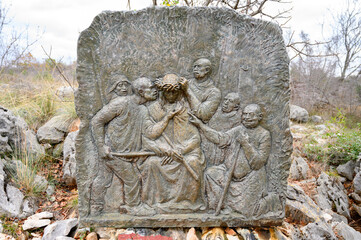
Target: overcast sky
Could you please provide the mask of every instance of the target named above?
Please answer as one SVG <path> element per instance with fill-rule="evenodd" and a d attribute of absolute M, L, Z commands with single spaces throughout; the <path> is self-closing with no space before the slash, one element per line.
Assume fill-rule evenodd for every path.
<path fill-rule="evenodd" d="M 33 55 L 40 60 L 46 58 L 41 46 L 48 50 L 52 47 L 52 57 L 58 60 L 62 58 L 65 62 L 76 60 L 76 51 L 77 39 L 80 32 L 88 27 L 96 15 L 105 10 L 110 10 L 114 11 L 121 10 L 127 10 L 127 0 L 26 0 L 0 0 L 3 6 L 8 6 L 10 10 L 8 15 L 12 17 L 12 23 L 19 29 L 24 28 L 28 26 L 31 34 L 41 33 L 41 37 L 37 45 L 33 49 Z M 290 5 L 282 5 L 278 4 L 273 6 L 284 8 L 292 7 L 292 18 L 288 25 L 298 33 L 302 30 L 310 34 L 313 39 L 322 40 L 322 24 L 328 26 L 332 20 L 330 12 L 336 12 L 347 0 L 290 0 Z M 151 6 L 152 0 L 131 0 L 131 8 L 137 10 L 146 7 Z M 274 12 L 278 9 L 272 9 Z"/>

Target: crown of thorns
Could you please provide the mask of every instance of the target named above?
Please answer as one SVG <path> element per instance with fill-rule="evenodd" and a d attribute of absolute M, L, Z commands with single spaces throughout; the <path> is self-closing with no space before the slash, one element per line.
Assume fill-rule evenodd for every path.
<path fill-rule="evenodd" d="M 165 91 L 171 91 L 180 90 L 181 88 L 181 84 L 179 83 L 179 79 L 180 79 L 177 75 L 173 74 L 168 74 L 161 78 L 160 78 L 155 81 L 155 85 L 156 85 L 158 89 Z"/>

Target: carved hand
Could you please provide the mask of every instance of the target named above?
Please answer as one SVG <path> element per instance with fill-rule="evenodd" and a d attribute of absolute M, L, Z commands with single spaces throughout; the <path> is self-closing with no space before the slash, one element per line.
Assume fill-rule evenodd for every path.
<path fill-rule="evenodd" d="M 187 92 L 188 88 L 188 80 L 186 78 L 182 77 L 181 76 L 180 80 L 179 84 L 180 83 L 182 88 L 184 92 Z"/>
<path fill-rule="evenodd" d="M 109 146 L 104 145 L 103 147 L 99 148 L 99 155 L 101 159 L 108 160 L 112 159 L 111 150 Z"/>
<path fill-rule="evenodd" d="M 184 107 L 180 106 L 178 107 L 175 109 L 174 109 L 168 113 L 168 119 L 172 119 L 172 118 L 183 110 L 183 108 Z"/>
<path fill-rule="evenodd" d="M 188 112 L 189 117 L 190 115 L 189 122 L 190 122 L 194 125 L 198 127 L 202 124 L 202 121 L 196 117 L 193 113 Z"/>
<path fill-rule="evenodd" d="M 242 144 L 246 142 L 249 142 L 249 138 L 248 134 L 244 131 L 239 131 L 239 136 L 237 138 L 238 141 Z"/>

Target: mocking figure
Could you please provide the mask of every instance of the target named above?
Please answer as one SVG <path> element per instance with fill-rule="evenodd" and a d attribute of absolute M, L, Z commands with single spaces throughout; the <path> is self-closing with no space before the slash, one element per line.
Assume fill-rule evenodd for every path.
<path fill-rule="evenodd" d="M 193 66 L 193 73 L 195 78 L 190 80 L 189 81 L 183 78 L 180 83 L 187 99 L 189 103 L 191 109 L 194 114 L 205 123 L 209 121 L 217 110 L 221 100 L 221 93 L 219 89 L 215 87 L 213 82 L 210 77 L 212 70 L 211 63 L 208 59 L 202 58 L 196 61 Z"/>
<path fill-rule="evenodd" d="M 269 156 L 271 148 L 271 137 L 269 131 L 260 126 L 260 122 L 262 119 L 261 107 L 257 104 L 250 104 L 245 107 L 242 116 L 242 124 L 226 132 L 218 132 L 204 124 L 193 115 L 190 121 L 201 129 L 204 135 L 211 141 L 220 146 L 229 148 L 230 150 L 223 164 L 206 169 L 205 176 L 205 182 L 208 204 L 209 208 L 219 210 L 223 203 L 226 203 L 224 207 L 242 214 L 247 217 L 259 215 L 258 211 L 260 208 L 261 199 L 267 195 L 267 179 L 265 166 Z"/>
<path fill-rule="evenodd" d="M 110 185 L 114 174 L 124 183 L 124 197 L 125 209 L 127 206 L 129 212 L 136 215 L 141 215 L 154 214 L 155 211 L 144 205 L 141 206 L 141 188 L 140 179 L 137 173 L 137 169 L 133 163 L 137 160 L 137 155 L 132 159 L 121 157 L 114 157 L 111 152 L 123 153 L 132 152 L 132 153 L 142 151 L 142 146 L 143 122 L 148 119 L 148 111 L 144 104 L 157 98 L 157 91 L 153 83 L 147 78 L 139 78 L 132 83 L 136 94 L 129 96 L 115 98 L 102 108 L 93 118 L 91 122 L 93 135 L 98 152 L 99 160 L 98 173 L 92 184 L 91 201 L 90 211 L 92 215 L 98 215 L 103 212 L 104 202 L 104 197 L 107 189 Z"/>
<path fill-rule="evenodd" d="M 241 102 L 240 94 L 232 92 L 227 94 L 224 98 L 221 106 L 210 120 L 208 126 L 212 128 L 217 131 L 225 132 L 231 129 L 236 126 L 240 125 L 241 121 L 242 111 L 240 106 Z M 217 165 L 224 162 L 224 160 L 229 150 L 228 148 L 221 148 L 217 145 L 211 142 L 206 138 L 202 138 L 202 149 L 206 156 L 207 166 Z"/>

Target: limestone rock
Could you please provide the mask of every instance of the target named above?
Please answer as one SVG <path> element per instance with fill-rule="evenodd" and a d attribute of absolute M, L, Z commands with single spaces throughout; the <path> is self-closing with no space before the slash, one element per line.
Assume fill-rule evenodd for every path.
<path fill-rule="evenodd" d="M 357 231 L 345 223 L 344 222 L 341 222 L 337 223 L 332 225 L 332 226 L 335 233 L 340 236 L 344 238 L 342 239 L 353 240 L 357 240 L 361 239 L 361 233 Z"/>
<path fill-rule="evenodd" d="M 348 161 L 347 163 L 340 165 L 336 168 L 337 171 L 339 175 L 346 177 L 349 181 L 352 181 L 355 174 L 354 170 L 356 165 L 355 161 Z"/>
<path fill-rule="evenodd" d="M 44 219 L 48 219 L 53 218 L 53 214 L 54 213 L 48 212 L 44 211 L 46 212 L 41 212 L 33 215 L 28 218 L 29 219 L 35 220 Z"/>
<path fill-rule="evenodd" d="M 18 151 L 26 148 L 27 152 L 33 154 L 44 154 L 45 152 L 44 148 L 39 144 L 33 131 L 29 129 L 25 121 L 19 116 L 15 116 L 12 112 L 7 109 L 0 106 L 0 153 L 9 153 L 14 151 Z M 16 145 L 19 149 L 15 150 Z"/>
<path fill-rule="evenodd" d="M 348 199 L 347 193 L 343 185 L 336 177 L 332 177 L 328 175 L 323 171 L 317 180 L 317 193 L 314 197 L 318 205 L 323 209 L 329 209 L 333 210 L 342 215 L 348 218 L 350 218 Z M 332 209 L 334 205 L 336 209 Z"/>
<path fill-rule="evenodd" d="M 329 225 L 323 222 L 318 222 L 316 223 L 310 223 L 303 227 L 301 229 L 304 239 L 309 240 L 324 239 L 333 240 L 337 240 L 337 238 L 332 229 Z"/>
<path fill-rule="evenodd" d="M 354 192 L 360 196 L 361 196 L 361 171 L 359 171 L 356 175 L 353 180 L 353 184 Z"/>
<path fill-rule="evenodd" d="M 323 122 L 323 121 L 322 117 L 317 115 L 312 115 L 310 120 L 314 123 L 319 124 Z"/>
<path fill-rule="evenodd" d="M 55 240 L 76 240 L 74 238 L 70 237 L 62 236 L 58 236 L 60 237 L 56 237 Z"/>
<path fill-rule="evenodd" d="M 46 143 L 53 144 L 57 144 L 63 141 L 66 134 L 68 130 L 69 122 L 65 121 L 65 120 L 63 115 L 59 115 L 52 118 L 41 127 L 38 129 L 37 133 L 37 137 L 40 143 L 44 144 Z"/>
<path fill-rule="evenodd" d="M 94 232 L 89 233 L 86 237 L 86 240 L 98 240 L 98 237 L 96 233 Z"/>
<path fill-rule="evenodd" d="M 73 219 L 69 219 L 55 222 L 52 224 L 47 226 L 44 230 L 44 234 L 42 240 L 53 240 L 57 238 L 55 237 L 67 237 L 71 230 L 76 227 L 78 223 L 78 219 L 74 218 Z"/>
<path fill-rule="evenodd" d="M 187 234 L 186 239 L 187 240 L 199 240 L 199 239 L 196 234 L 196 230 L 194 228 L 190 228 Z"/>
<path fill-rule="evenodd" d="M 306 223 L 320 221 L 322 218 L 322 214 L 321 210 L 315 203 L 311 198 L 306 195 L 302 188 L 297 185 L 293 184 L 289 184 L 287 190 L 286 213 L 286 217 L 291 219 L 292 222 L 304 222 Z"/>
<path fill-rule="evenodd" d="M 35 209 L 30 207 L 30 204 L 28 200 L 24 200 L 24 196 L 19 189 L 11 185 L 6 183 L 7 174 L 4 171 L 4 162 L 0 158 L 0 214 L 5 215 L 9 217 L 17 217 L 22 218 L 34 213 Z"/>
<path fill-rule="evenodd" d="M 310 170 L 310 169 L 306 161 L 301 157 L 295 157 L 292 162 L 290 170 L 290 174 L 289 178 L 295 180 L 303 180 L 308 178 L 308 174 Z"/>
<path fill-rule="evenodd" d="M 62 142 L 54 146 L 53 153 L 52 151 L 52 156 L 55 158 L 59 158 L 61 157 L 63 153 L 63 149 L 64 143 Z"/>
<path fill-rule="evenodd" d="M 303 108 L 295 105 L 290 105 L 290 120 L 294 121 L 295 122 L 302 123 L 306 123 L 308 121 L 309 117 L 309 115 L 306 109 Z"/>
<path fill-rule="evenodd" d="M 359 216 L 361 216 L 361 206 L 359 206 L 353 203 L 352 206 L 352 208 L 356 211 Z"/>
<path fill-rule="evenodd" d="M 63 100 L 68 99 L 70 99 L 74 97 L 74 91 L 72 87 L 68 86 L 63 86 L 59 87 L 56 91 L 56 94 L 59 98 Z"/>
<path fill-rule="evenodd" d="M 30 230 L 47 226 L 49 225 L 51 221 L 48 219 L 26 219 L 22 227 L 24 231 L 25 230 Z"/>
<path fill-rule="evenodd" d="M 76 185 L 76 163 L 75 152 L 76 154 L 75 145 L 75 140 L 78 134 L 78 131 L 74 132 L 69 133 L 64 142 L 63 153 L 64 160 L 63 163 L 63 179 L 68 186 L 72 186 Z"/>
<path fill-rule="evenodd" d="M 356 203 L 360 204 L 361 202 L 361 196 L 354 192 L 353 191 L 350 195 L 350 196 Z"/>
<path fill-rule="evenodd" d="M 0 239 L 9 240 L 14 240 L 16 239 L 11 236 L 3 233 L 0 233 Z"/>

